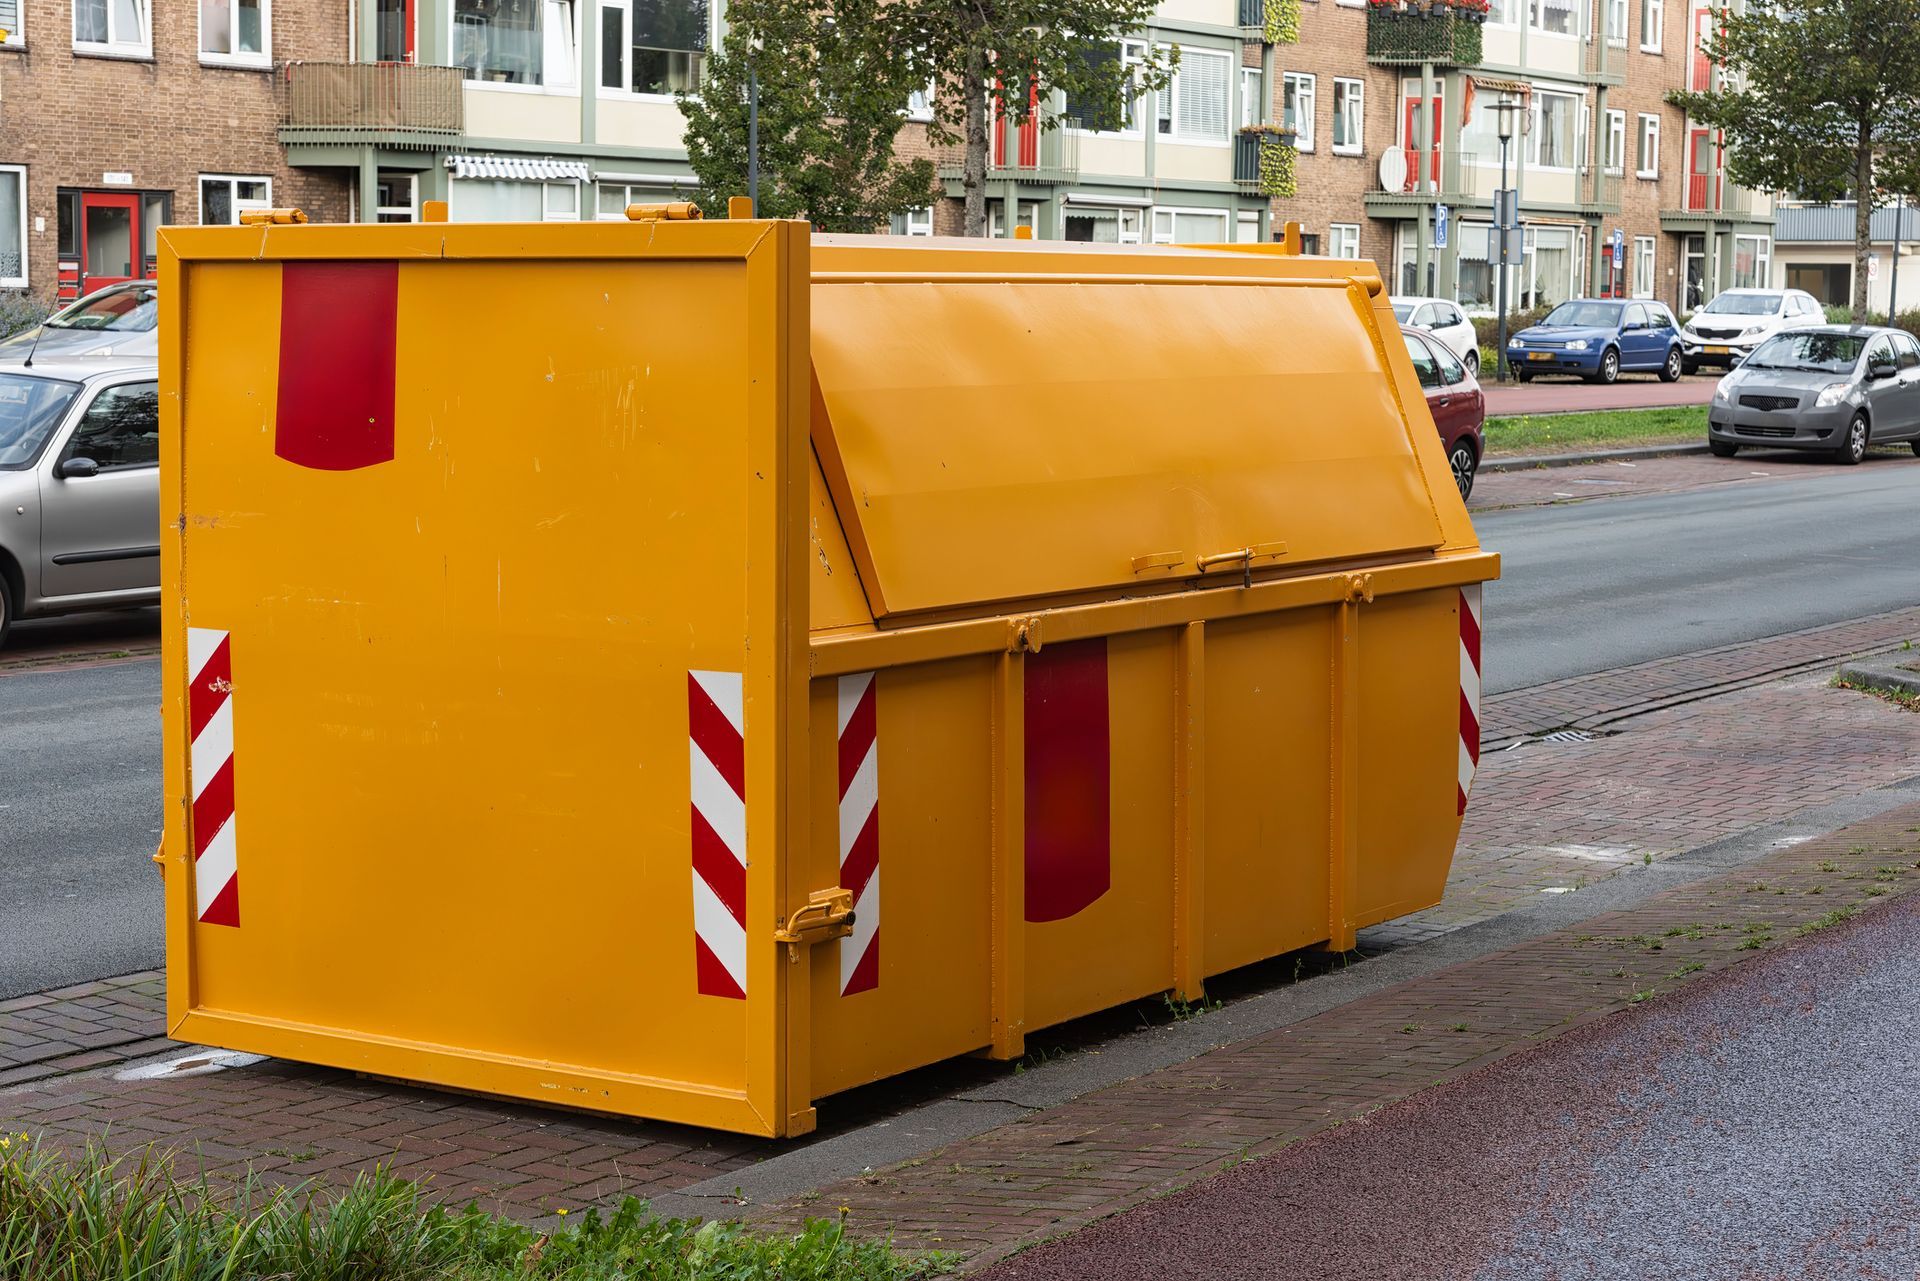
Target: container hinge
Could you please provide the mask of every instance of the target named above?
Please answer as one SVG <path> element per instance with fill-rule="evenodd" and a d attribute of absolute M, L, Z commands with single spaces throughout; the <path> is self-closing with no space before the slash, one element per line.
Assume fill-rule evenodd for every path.
<path fill-rule="evenodd" d="M 1349 574 L 1346 579 L 1346 600 L 1353 604 L 1370 603 L 1374 602 L 1373 574 L 1369 573 Z"/>
<path fill-rule="evenodd" d="M 1021 617 L 1008 619 L 1007 653 L 1038 653 L 1042 647 L 1040 617 Z"/>
<path fill-rule="evenodd" d="M 775 942 L 787 944 L 790 963 L 798 960 L 800 946 L 826 942 L 845 937 L 851 933 L 855 921 L 852 893 L 847 887 L 813 891 L 807 903 L 792 913 L 784 925 L 775 930 Z"/>

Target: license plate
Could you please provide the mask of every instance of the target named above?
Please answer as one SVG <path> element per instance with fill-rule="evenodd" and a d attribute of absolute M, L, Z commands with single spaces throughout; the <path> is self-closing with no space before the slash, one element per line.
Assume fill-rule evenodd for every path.
<path fill-rule="evenodd" d="M 1722 345 L 1709 345 L 1704 348 L 1705 352 L 1710 355 L 1725 355 L 1729 354 L 1729 347 Z"/>
<path fill-rule="evenodd" d="M 1531 361 L 1548 361 L 1554 359 L 1553 354 L 1548 352 L 1527 352 L 1527 358 Z"/>

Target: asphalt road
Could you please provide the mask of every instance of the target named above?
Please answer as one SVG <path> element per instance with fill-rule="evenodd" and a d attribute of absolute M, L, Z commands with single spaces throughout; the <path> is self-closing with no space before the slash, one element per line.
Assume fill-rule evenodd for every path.
<path fill-rule="evenodd" d="M 1486 587 L 1484 668 L 1488 692 L 1498 692 L 1920 604 L 1920 467 L 1873 455 L 1857 469 L 1774 454 L 1734 460 L 1727 467 L 1771 472 L 1768 483 L 1477 514 L 1474 525 L 1483 545 L 1503 554 L 1502 580 Z"/>
<path fill-rule="evenodd" d="M 1910 897 L 1613 1019 L 1601 1021 L 1370 1116 L 1023 1254 L 984 1275 L 1002 1281 L 1163 1281 L 1167 1278 L 1369 1278 L 1378 1281 L 1511 1281 L 1634 1278 L 1914 1278 L 1920 1269 L 1920 976 L 1920 898 Z"/>
<path fill-rule="evenodd" d="M 1485 668 L 1490 692 L 1920 604 L 1920 556 L 1912 513 L 1920 508 L 1920 466 L 1875 462 L 1851 469 L 1775 456 L 1728 463 L 1774 473 L 1764 485 L 1730 485 L 1581 504 L 1481 513 L 1475 520 L 1484 544 L 1503 553 L 1505 578 L 1488 588 Z M 159 964 L 162 950 L 157 874 L 148 861 L 160 828 L 156 660 L 0 674 L 0 998 Z M 135 620 L 132 634 L 149 643 L 152 619 Z M 45 634 L 31 643 L 43 650 L 56 643 Z M 112 642 L 81 629 L 89 645 Z"/>

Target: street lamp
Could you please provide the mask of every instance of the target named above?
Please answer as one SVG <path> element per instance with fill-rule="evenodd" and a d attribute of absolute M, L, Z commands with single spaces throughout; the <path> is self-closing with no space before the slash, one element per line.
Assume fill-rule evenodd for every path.
<path fill-rule="evenodd" d="M 1500 144 L 1501 166 L 1500 188 L 1495 197 L 1495 231 L 1498 249 L 1495 257 L 1499 274 L 1498 285 L 1498 341 L 1496 366 L 1499 382 L 1507 382 L 1510 372 L 1507 353 L 1508 277 L 1508 222 L 1515 212 L 1516 203 L 1507 187 L 1507 147 L 1514 135 L 1519 103 L 1504 97 L 1495 105 L 1496 127 Z"/>

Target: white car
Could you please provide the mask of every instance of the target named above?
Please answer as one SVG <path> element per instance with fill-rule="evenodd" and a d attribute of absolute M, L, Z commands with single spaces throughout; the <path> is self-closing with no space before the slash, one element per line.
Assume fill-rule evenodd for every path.
<path fill-rule="evenodd" d="M 1782 331 L 1826 323 L 1823 307 L 1805 291 L 1740 288 L 1722 291 L 1692 316 L 1680 332 L 1683 372 L 1690 374 L 1705 364 L 1733 369 L 1759 345 Z"/>
<path fill-rule="evenodd" d="M 1397 319 L 1402 325 L 1427 331 L 1446 345 L 1466 367 L 1468 373 L 1477 377 L 1479 370 L 1479 357 L 1477 335 L 1473 324 L 1455 303 L 1443 299 L 1420 297 L 1391 297 L 1390 301 Z"/>

